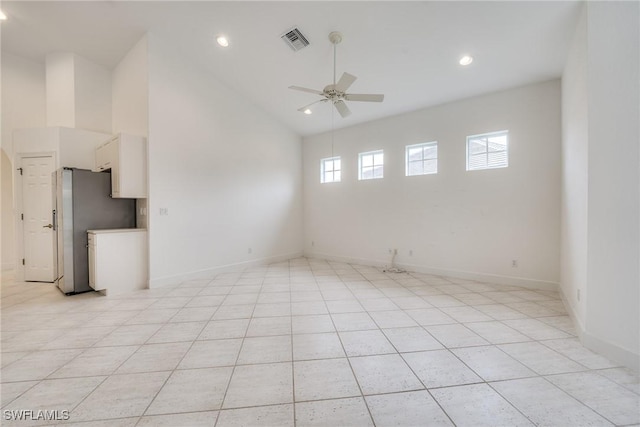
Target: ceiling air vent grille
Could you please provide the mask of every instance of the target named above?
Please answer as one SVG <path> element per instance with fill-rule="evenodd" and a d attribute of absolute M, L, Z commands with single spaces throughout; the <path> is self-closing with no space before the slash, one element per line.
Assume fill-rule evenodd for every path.
<path fill-rule="evenodd" d="M 281 38 L 293 51 L 298 51 L 309 45 L 309 42 L 303 34 L 297 28 L 293 28 L 282 35 Z"/>

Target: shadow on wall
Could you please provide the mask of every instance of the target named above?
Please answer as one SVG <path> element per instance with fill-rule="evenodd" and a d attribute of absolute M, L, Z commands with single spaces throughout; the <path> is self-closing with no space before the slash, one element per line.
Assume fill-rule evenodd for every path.
<path fill-rule="evenodd" d="M 1 238 L 0 258 L 2 261 L 2 270 L 6 270 L 13 269 L 14 265 L 14 228 L 13 205 L 12 163 L 3 149 L 0 150 L 1 194 L 1 217 L 2 219 L 0 232 Z"/>

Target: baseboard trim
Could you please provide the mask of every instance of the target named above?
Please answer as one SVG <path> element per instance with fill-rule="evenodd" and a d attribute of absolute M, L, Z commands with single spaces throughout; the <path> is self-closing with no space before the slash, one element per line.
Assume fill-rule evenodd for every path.
<path fill-rule="evenodd" d="M 605 357 L 637 372 L 640 372 L 640 354 L 636 354 L 631 351 L 597 337 L 587 332 L 581 320 L 576 314 L 573 308 L 569 303 L 564 291 L 561 288 L 560 294 L 567 311 L 575 326 L 578 337 L 583 346 Z"/>
<path fill-rule="evenodd" d="M 511 276 L 506 276 L 484 273 L 445 269 L 433 267 L 403 263 L 396 263 L 396 267 L 398 267 L 412 272 L 437 275 L 477 281 L 516 286 L 531 289 L 554 291 L 559 291 L 559 284 L 554 282 Z M 313 252 L 303 254 L 309 258 L 325 259 L 330 261 L 343 262 L 347 263 L 378 267 L 383 267 L 388 266 L 388 262 L 359 258 L 332 255 L 324 253 Z"/>
<path fill-rule="evenodd" d="M 176 285 L 187 280 L 194 280 L 212 278 L 217 274 L 228 272 L 240 271 L 248 267 L 257 266 L 276 262 L 280 262 L 299 257 L 303 255 L 301 251 L 267 257 L 235 263 L 211 267 L 205 269 L 152 279 L 149 280 L 149 288 L 152 289 L 165 286 Z"/>

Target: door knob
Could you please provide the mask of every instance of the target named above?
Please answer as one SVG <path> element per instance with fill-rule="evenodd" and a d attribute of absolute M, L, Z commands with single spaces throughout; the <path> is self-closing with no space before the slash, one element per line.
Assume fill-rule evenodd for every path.
<path fill-rule="evenodd" d="M 48 224 L 48 225 L 43 226 L 43 228 L 53 228 L 53 225 L 52 224 Z"/>

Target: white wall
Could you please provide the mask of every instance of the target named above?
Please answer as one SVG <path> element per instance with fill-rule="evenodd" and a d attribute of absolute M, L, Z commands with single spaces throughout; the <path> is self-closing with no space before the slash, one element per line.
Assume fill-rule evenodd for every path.
<path fill-rule="evenodd" d="M 1 198 L 1 225 L 0 232 L 1 236 L 0 257 L 2 261 L 1 270 L 13 269 L 15 265 L 14 230 L 13 189 L 13 180 L 12 175 L 13 169 L 11 161 L 4 151 L 0 149 Z"/>
<path fill-rule="evenodd" d="M 2 148 L 0 174 L 2 191 L 1 204 L 2 215 L 1 246 L 2 269 L 11 269 L 15 264 L 15 231 L 13 201 L 13 140 L 12 136 L 15 129 L 46 126 L 45 81 L 45 68 L 44 64 L 31 61 L 3 50 L 1 60 L 1 88 L 2 92 L 1 109 L 1 126 L 0 144 Z"/>
<path fill-rule="evenodd" d="M 587 67 L 587 23 L 586 8 L 583 8 L 576 29 L 563 74 L 562 83 L 562 200 L 561 227 L 561 285 L 565 300 L 570 306 L 576 320 L 583 330 L 585 322 L 586 299 L 590 297 L 587 292 L 587 257 L 588 207 L 588 96 Z M 578 300 L 578 290 L 580 290 L 580 300 Z"/>
<path fill-rule="evenodd" d="M 78 55 L 74 55 L 75 99 L 75 128 L 111 133 L 112 123 L 112 108 L 111 71 L 105 67 L 90 61 Z"/>
<path fill-rule="evenodd" d="M 150 256 L 150 283 L 152 287 L 202 275 L 236 264 L 287 258 L 301 254 L 301 138 L 215 79 L 210 74 L 182 56 L 165 41 L 150 35 L 148 39 L 149 59 L 149 210 Z M 159 216 L 160 208 L 168 209 L 168 215 Z"/>
<path fill-rule="evenodd" d="M 75 98 L 74 53 L 51 53 L 46 56 L 46 102 L 47 126 L 52 127 L 75 127 Z"/>
<path fill-rule="evenodd" d="M 348 128 L 335 132 L 335 153 L 343 159 L 343 178 L 341 183 L 320 184 L 320 159 L 331 156 L 330 133 L 304 139 L 304 196 L 305 254 L 370 263 L 389 263 L 389 248 L 398 248 L 397 263 L 417 270 L 525 285 L 555 287 L 559 280 L 560 154 L 560 81 L 551 81 L 469 99 Z M 465 168 L 466 136 L 509 129 L 509 168 L 467 172 Z M 404 145 L 438 140 L 439 154 L 438 175 L 404 177 Z M 357 153 L 382 148 L 385 153 L 384 180 L 357 181 Z M 512 267 L 512 260 L 517 260 L 517 267 Z"/>
<path fill-rule="evenodd" d="M 636 2 L 588 2 L 584 5 L 586 18 L 581 20 L 563 78 L 567 99 L 563 106 L 564 181 L 564 205 L 568 207 L 563 223 L 563 272 L 580 271 L 579 275 L 563 274 L 562 290 L 579 322 L 580 335 L 585 345 L 637 370 L 640 366 L 640 219 L 640 132 L 638 119 L 640 115 L 640 5 Z M 585 297 L 581 304 L 576 304 L 575 286 L 585 289 Z M 574 234 L 576 223 L 581 233 Z"/>
<path fill-rule="evenodd" d="M 2 99 L 1 142 L 2 148 L 11 160 L 13 156 L 13 149 L 12 134 L 13 130 L 22 128 L 41 127 L 46 126 L 45 77 L 45 67 L 43 63 L 38 63 L 3 51 L 1 59 L 2 75 L 1 81 L 2 85 Z"/>
<path fill-rule="evenodd" d="M 148 49 L 147 36 L 145 35 L 135 44 L 112 71 L 112 134 L 125 133 L 141 136 L 148 137 L 149 88 L 148 79 Z M 148 228 L 148 199 L 137 199 L 137 228 Z"/>
<path fill-rule="evenodd" d="M 111 74 L 108 69 L 73 53 L 53 53 L 46 56 L 46 86 L 47 126 L 54 127 L 63 127 L 83 129 L 101 132 L 111 132 Z"/>
<path fill-rule="evenodd" d="M 112 131 L 115 135 L 122 132 L 147 137 L 148 133 L 148 68 L 147 35 L 137 42 L 114 69 L 112 73 Z"/>
<path fill-rule="evenodd" d="M 588 261 L 589 296 L 587 302 L 586 330 L 589 335 L 634 354 L 628 356 L 635 359 L 636 369 L 640 368 L 640 277 L 639 273 L 640 247 L 638 221 L 640 214 L 640 199 L 638 183 L 640 174 L 639 159 L 640 76 L 639 67 L 640 37 L 639 26 L 640 6 L 638 2 L 602 3 L 595 2 L 588 4 L 589 137 L 588 216 L 589 220 Z M 611 64 L 626 64 L 617 67 Z"/>

